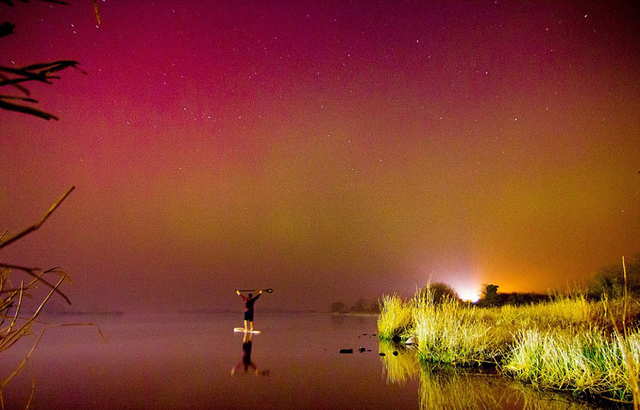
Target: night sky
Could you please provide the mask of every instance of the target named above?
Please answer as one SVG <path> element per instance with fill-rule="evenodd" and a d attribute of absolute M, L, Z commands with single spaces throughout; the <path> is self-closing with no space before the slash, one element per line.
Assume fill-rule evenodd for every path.
<path fill-rule="evenodd" d="M 0 20 L 16 23 L 16 33 L 1 39 L 0 65 L 17 67 L 38 62 L 73 58 L 87 74 L 68 68 L 53 85 L 27 84 L 38 107 L 61 118 L 57 122 L 6 111 L 0 111 L 0 228 L 15 232 L 35 222 L 73 184 L 77 188 L 40 230 L 2 251 L 1 261 L 45 268 L 62 265 L 74 281 L 63 288 L 78 309 L 168 310 L 242 307 L 235 288 L 275 288 L 258 303 L 264 308 L 328 309 L 330 303 L 396 292 L 408 296 L 429 281 L 450 283 L 465 298 L 477 293 L 484 282 L 498 284 L 501 292 L 563 290 L 586 284 L 596 269 L 640 253 L 640 6 L 634 1 L 157 1 L 99 0 L 101 23 L 98 27 L 91 0 L 78 0 L 67 6 L 36 3 L 1 6 Z M 20 94 L 4 86 L 1 94 Z"/>

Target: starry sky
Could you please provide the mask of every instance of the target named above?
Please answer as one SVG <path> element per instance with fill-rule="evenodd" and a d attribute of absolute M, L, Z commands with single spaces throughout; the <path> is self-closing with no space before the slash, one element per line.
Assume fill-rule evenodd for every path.
<path fill-rule="evenodd" d="M 640 253 L 640 5 L 631 1 L 195 1 L 99 0 L 100 26 L 90 0 L 77 0 L 66 6 L 40 3 L 1 5 L 1 20 L 16 23 L 16 33 L 1 39 L 0 65 L 16 67 L 39 62 L 74 58 L 85 73 L 68 68 L 54 84 L 28 84 L 38 107 L 61 118 L 57 122 L 5 111 L 0 112 L 0 228 L 15 232 L 35 222 L 73 184 L 76 189 L 40 230 L 1 251 L 2 262 L 42 267 L 62 266 L 74 281 L 64 288 L 78 309 L 167 310 L 240 307 L 235 288 L 275 288 L 261 303 L 263 308 L 326 309 L 332 301 L 349 303 L 394 292 L 408 296 L 429 281 L 450 283 L 463 297 L 473 297 L 484 282 L 497 284 L 503 292 L 563 290 L 586 284 L 596 269 Z"/>

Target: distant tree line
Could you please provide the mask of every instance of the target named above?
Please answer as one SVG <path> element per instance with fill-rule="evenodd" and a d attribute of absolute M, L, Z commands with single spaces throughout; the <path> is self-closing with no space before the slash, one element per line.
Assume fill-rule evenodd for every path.
<path fill-rule="evenodd" d="M 605 298 L 612 299 L 620 298 L 624 295 L 625 287 L 625 270 L 626 272 L 626 289 L 628 296 L 640 300 L 640 252 L 631 261 L 626 260 L 623 268 L 622 262 L 608 266 L 602 267 L 596 270 L 587 288 L 582 290 L 578 289 L 573 291 L 579 292 L 589 299 L 598 300 Z M 545 294 L 532 292 L 498 292 L 499 286 L 494 284 L 483 284 L 480 299 L 473 304 L 479 307 L 497 307 L 507 305 L 519 306 L 539 303 L 549 301 L 558 296 L 550 293 Z M 422 297 L 432 300 L 434 304 L 440 304 L 447 300 L 453 300 L 462 303 L 472 303 L 462 301 L 456 291 L 446 283 L 438 282 L 426 286 L 418 291 Z M 354 311 L 356 307 L 361 310 L 366 304 L 364 299 L 351 308 L 338 301 L 331 305 L 331 312 L 346 313 Z"/>
<path fill-rule="evenodd" d="M 629 296 L 633 298 L 640 298 L 640 254 L 637 254 L 633 261 L 625 261 L 624 268 L 621 262 L 617 264 L 602 267 L 596 270 L 587 288 L 584 292 L 586 297 L 590 299 L 599 300 L 603 298 L 616 299 L 623 296 L 625 289 L 625 270 L 626 272 L 626 289 Z M 549 294 L 529 293 L 498 293 L 499 286 L 492 284 L 485 284 L 482 289 L 481 297 L 476 304 L 481 307 L 485 307 L 509 305 L 523 305 L 542 302 L 550 300 L 554 296 Z"/>
<path fill-rule="evenodd" d="M 420 290 L 419 292 L 422 297 L 433 301 L 434 304 L 440 304 L 447 300 L 454 300 L 462 302 L 458 294 L 450 285 L 440 282 L 435 282 L 437 283 L 430 284 Z"/>
<path fill-rule="evenodd" d="M 351 306 L 346 305 L 343 301 L 338 301 L 331 303 L 330 308 L 330 312 L 336 314 L 359 313 L 379 313 L 380 311 L 379 300 L 376 298 L 372 299 L 360 298 Z"/>
<path fill-rule="evenodd" d="M 640 253 L 631 261 L 625 261 L 624 270 L 622 263 L 603 267 L 597 269 L 586 290 L 582 291 L 587 298 L 597 300 L 604 298 L 615 299 L 623 296 L 625 288 L 625 269 L 626 271 L 626 288 L 629 296 L 640 300 Z M 556 295 L 531 292 L 498 292 L 499 286 L 494 284 L 483 284 L 480 299 L 473 304 L 479 307 L 497 307 L 507 305 L 512 305 L 516 306 L 534 304 L 549 301 Z M 463 303 L 456 291 L 449 284 L 438 282 L 426 286 L 418 291 L 425 298 L 429 298 L 436 304 L 440 304 L 447 300 L 452 300 Z M 336 314 L 359 313 L 380 313 L 379 299 L 370 300 L 360 297 L 353 306 L 349 306 L 341 301 L 333 302 L 330 306 L 330 311 Z"/>
<path fill-rule="evenodd" d="M 498 293 L 499 286 L 491 284 L 484 284 L 481 293 L 481 298 L 476 303 L 477 306 L 482 307 L 489 307 L 509 305 L 519 306 L 533 304 L 548 301 L 553 297 L 548 294 L 543 294 L 530 292 L 522 293 L 518 292 L 504 293 Z"/>

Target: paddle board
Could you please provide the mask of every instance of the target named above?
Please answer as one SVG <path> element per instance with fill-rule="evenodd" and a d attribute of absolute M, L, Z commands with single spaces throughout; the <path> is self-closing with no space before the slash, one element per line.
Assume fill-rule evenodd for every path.
<path fill-rule="evenodd" d="M 258 330 L 245 330 L 245 329 L 241 327 L 236 327 L 238 328 L 234 328 L 234 332 L 243 332 L 257 334 L 262 333 Z"/>

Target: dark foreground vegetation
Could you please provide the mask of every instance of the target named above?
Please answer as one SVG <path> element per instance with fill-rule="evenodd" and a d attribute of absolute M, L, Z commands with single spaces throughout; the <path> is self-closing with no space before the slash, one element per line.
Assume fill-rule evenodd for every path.
<path fill-rule="evenodd" d="M 67 276 L 60 268 L 43 269 L 15 264 L 0 262 L 0 353 L 14 346 L 23 336 L 32 333 L 32 329 L 43 309 L 52 296 L 56 293 L 70 304 L 69 300 L 59 289 Z M 6 231 L 0 234 L 0 249 L 15 243 L 36 230 L 43 224 L 74 189 L 72 186 L 49 210 L 37 223 L 15 234 L 9 235 Z M 10 374 L 1 376 L 4 378 L 0 380 L 0 403 L 2 403 L 2 390 L 26 363 L 31 353 L 29 353 L 18 367 Z M 23 304 L 25 300 L 37 301 L 34 309 L 24 309 Z M 33 345 L 34 349 L 42 334 L 41 332 Z M 44 294 L 37 290 L 41 285 L 45 290 Z"/>
<path fill-rule="evenodd" d="M 38 318 L 53 295 L 57 294 L 69 305 L 70 301 L 59 288 L 67 278 L 67 274 L 57 267 L 45 269 L 19 264 L 7 263 L 0 259 L 0 353 L 12 347 L 24 336 L 32 333 L 34 324 L 39 322 Z M 35 63 L 22 66 L 0 66 L 0 110 L 21 113 L 49 120 L 58 120 L 58 116 L 37 108 L 38 100 L 33 98 L 27 86 L 32 83 L 51 84 L 59 78 L 58 73 L 73 67 L 79 71 L 77 60 L 60 60 Z M 74 189 L 73 185 L 44 215 L 40 220 L 33 225 L 12 235 L 8 230 L 0 231 L 0 250 L 20 240 L 38 229 L 43 224 Z M 18 367 L 9 374 L 0 374 L 0 407 L 4 408 L 2 397 L 2 390 L 18 373 L 26 364 L 31 353 L 38 343 L 42 334 L 43 329 L 36 339 L 31 350 Z M 14 34 L 15 24 L 4 20 L 0 25 L 0 38 Z M 1 7 L 13 7 L 15 2 L 10 0 L 0 0 Z M 99 25 L 100 20 L 96 3 L 94 0 L 94 10 Z M 65 2 L 56 0 L 41 0 L 57 4 L 66 4 Z M 32 45 L 25 43 L 25 48 Z M 25 407 L 30 407 L 28 402 Z"/>

